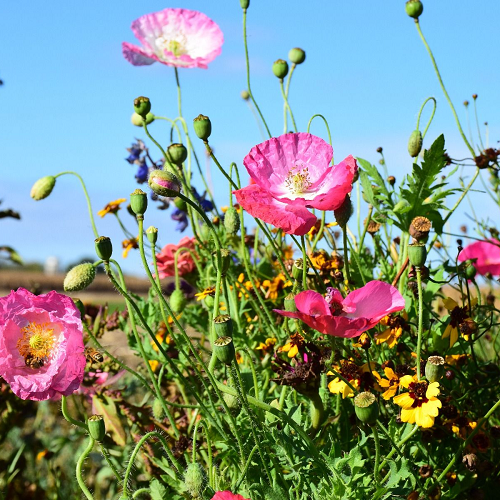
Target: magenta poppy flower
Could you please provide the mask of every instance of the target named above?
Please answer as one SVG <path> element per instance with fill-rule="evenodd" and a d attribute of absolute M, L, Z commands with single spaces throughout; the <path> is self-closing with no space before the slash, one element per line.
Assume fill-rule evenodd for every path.
<path fill-rule="evenodd" d="M 175 254 L 180 249 L 187 249 L 184 251 L 180 250 L 178 256 L 177 263 L 178 273 L 180 276 L 192 272 L 195 267 L 195 263 L 191 254 L 188 250 L 195 251 L 195 238 L 185 237 L 180 240 L 178 245 L 172 244 L 166 244 L 156 256 L 157 258 L 158 272 L 160 279 L 175 276 L 175 272 L 176 268 L 175 263 Z"/>
<path fill-rule="evenodd" d="M 375 280 L 368 283 L 363 287 L 353 291 L 344 299 L 339 291 L 329 287 L 326 299 L 319 293 L 311 290 L 304 291 L 295 296 L 295 302 L 298 312 L 289 312 L 282 310 L 274 310 L 280 314 L 289 317 L 299 319 L 312 328 L 324 334 L 340 337 L 349 338 L 357 337 L 377 324 L 382 318 L 391 313 L 404 309 L 406 302 L 397 289 L 387 283 Z"/>
<path fill-rule="evenodd" d="M 211 500 L 249 500 L 238 494 L 234 494 L 229 491 L 220 491 L 215 493 Z"/>
<path fill-rule="evenodd" d="M 69 395 L 78 389 L 82 381 L 86 362 L 84 351 L 81 316 L 71 298 L 54 291 L 37 296 L 21 287 L 8 296 L 0 298 L 0 375 L 8 383 L 15 394 L 22 399 L 29 399 L 38 401 L 56 398 L 62 395 Z"/>
<path fill-rule="evenodd" d="M 253 216 L 282 229 L 287 233 L 297 235 L 304 235 L 313 227 L 317 219 L 307 208 L 314 208 L 325 211 L 340 208 L 347 194 L 351 192 L 353 179 L 357 171 L 356 161 L 351 155 L 337 165 L 330 165 L 333 155 L 333 148 L 320 138 L 308 133 L 289 133 L 276 138 L 272 138 L 253 147 L 243 162 L 253 182 L 248 186 L 234 192 L 239 204 Z"/>
<path fill-rule="evenodd" d="M 161 11 L 145 15 L 133 21 L 131 27 L 137 39 L 142 43 L 142 48 L 126 42 L 121 43 L 124 57 L 135 66 L 149 65 L 155 62 L 177 67 L 196 67 L 206 69 L 208 64 L 220 54 L 223 41 L 223 35 L 218 25 L 204 14 L 199 12 L 180 8 L 168 8 Z"/>
<path fill-rule="evenodd" d="M 480 275 L 484 275 L 489 272 L 493 275 L 500 275 L 500 241 L 493 239 L 483 241 L 477 241 L 465 247 L 460 253 L 457 259 L 462 262 L 469 259 L 475 260 L 474 266 Z"/>

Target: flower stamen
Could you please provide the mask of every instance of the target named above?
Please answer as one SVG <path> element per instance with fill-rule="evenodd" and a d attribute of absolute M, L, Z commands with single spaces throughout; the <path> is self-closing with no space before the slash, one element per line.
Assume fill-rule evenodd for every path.
<path fill-rule="evenodd" d="M 296 194 L 301 194 L 305 192 L 309 189 L 312 184 L 310 179 L 310 175 L 307 167 L 301 169 L 297 166 L 293 167 L 285 180 L 285 185 L 291 193 Z"/>
<path fill-rule="evenodd" d="M 55 343 L 55 339 L 53 329 L 49 327 L 49 323 L 38 323 L 30 322 L 28 325 L 21 329 L 22 336 L 17 342 L 16 346 L 21 356 L 26 360 L 32 359 L 45 360 L 51 356 Z"/>

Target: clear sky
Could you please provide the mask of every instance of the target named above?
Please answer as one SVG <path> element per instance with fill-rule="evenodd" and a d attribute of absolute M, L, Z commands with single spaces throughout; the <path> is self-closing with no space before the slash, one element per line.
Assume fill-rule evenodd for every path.
<path fill-rule="evenodd" d="M 22 213 L 22 221 L 0 220 L 0 243 L 14 246 L 26 261 L 43 260 L 54 254 L 65 264 L 94 254 L 92 233 L 81 188 L 74 177 L 60 177 L 50 198 L 36 203 L 28 196 L 32 183 L 40 177 L 70 169 L 83 175 L 92 198 L 94 213 L 116 198 L 127 197 L 137 186 L 134 179 L 135 168 L 123 160 L 134 137 L 144 138 L 144 132 L 130 124 L 133 99 L 141 94 L 150 97 L 155 114 L 177 117 L 177 100 L 173 68 L 158 64 L 146 67 L 133 67 L 121 55 L 121 41 L 136 43 L 129 24 L 140 15 L 173 6 L 202 11 L 220 25 L 225 37 L 222 54 L 205 69 L 180 70 L 183 99 L 183 113 L 189 123 L 199 112 L 210 116 L 213 127 L 211 142 L 221 162 L 227 166 L 233 161 L 242 166 L 243 157 L 262 137 L 240 93 L 246 86 L 239 0 L 184 0 L 173 3 L 123 0 L 72 2 L 57 0 L 46 2 L 20 0 L 0 6 L 0 77 L 5 83 L 0 89 L 0 126 L 3 145 L 0 160 L 0 197 L 3 208 L 10 207 Z M 252 0 L 247 16 L 253 91 L 275 135 L 282 134 L 282 102 L 278 82 L 270 70 L 274 60 L 287 57 L 289 49 L 298 45 L 307 52 L 306 62 L 295 71 L 289 98 L 300 129 L 305 130 L 310 116 L 322 112 L 330 122 L 337 162 L 350 153 L 377 163 L 376 147 L 383 146 L 390 174 L 400 179 L 412 165 L 405 147 L 423 99 L 434 95 L 438 102 L 436 117 L 428 133 L 428 142 L 444 132 L 451 157 L 459 158 L 467 156 L 427 54 L 411 19 L 404 13 L 404 0 L 377 2 Z M 481 125 L 486 120 L 490 125 L 490 144 L 495 145 L 500 132 L 497 113 L 500 108 L 498 50 L 497 1 L 490 0 L 474 3 L 454 0 L 426 1 L 420 24 L 434 52 L 451 97 L 466 128 L 463 101 L 477 92 Z M 180 240 L 168 213 L 151 206 L 145 224 L 159 227 L 161 244 Z M 118 251 L 123 236 L 112 216 L 97 220 L 100 234 L 111 236 Z M 227 184 L 212 167 L 212 176 L 219 205 L 227 205 Z M 496 213 L 486 197 L 478 192 L 473 196 L 480 217 Z M 132 252 L 123 264 L 127 271 L 142 275 L 138 253 Z M 165 121 L 151 125 L 151 132 L 166 145 L 169 132 Z M 319 121 L 310 131 L 327 138 Z M 122 217 L 133 231 L 133 220 L 122 210 Z M 460 224 L 470 210 L 465 202 Z M 470 178 L 472 167 L 461 173 Z"/>

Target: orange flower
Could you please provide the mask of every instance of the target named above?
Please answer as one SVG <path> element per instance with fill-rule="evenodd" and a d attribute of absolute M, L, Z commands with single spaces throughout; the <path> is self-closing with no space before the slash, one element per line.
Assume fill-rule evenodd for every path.
<path fill-rule="evenodd" d="M 300 334 L 296 333 L 291 335 L 290 340 L 288 343 L 278 349 L 278 352 L 288 352 L 288 357 L 291 358 L 295 357 L 304 344 L 304 338 Z"/>
<path fill-rule="evenodd" d="M 262 283 L 262 287 L 267 290 L 265 294 L 266 299 L 276 300 L 280 291 L 285 288 L 291 287 L 293 284 L 292 282 L 286 279 L 284 275 L 281 273 L 271 280 L 264 280 Z"/>
<path fill-rule="evenodd" d="M 382 397 L 386 400 L 388 400 L 396 394 L 398 390 L 399 386 L 399 381 L 400 379 L 393 369 L 389 367 L 384 367 L 384 373 L 387 378 L 382 378 L 376 371 L 372 371 L 373 376 L 377 379 L 378 383 L 382 389 L 385 389 L 385 392 L 383 392 Z"/>
<path fill-rule="evenodd" d="M 377 345 L 386 342 L 389 348 L 393 348 L 397 344 L 399 339 L 403 333 L 403 331 L 407 326 L 406 319 L 407 321 L 407 315 L 405 311 L 401 316 L 397 316 L 391 315 L 386 316 L 380 321 L 380 325 L 388 327 L 384 332 L 375 335 L 375 340 Z"/>
<path fill-rule="evenodd" d="M 121 208 L 120 205 L 127 200 L 125 199 L 127 198 L 121 198 L 110 202 L 101 210 L 96 213 L 101 217 L 104 217 L 106 214 L 111 213 L 116 213 Z"/>
<path fill-rule="evenodd" d="M 254 349 L 258 350 L 260 350 L 265 354 L 267 354 L 273 351 L 277 340 L 277 339 L 273 337 L 271 338 L 267 338 L 265 342 L 266 343 L 260 342 L 259 345 Z"/>
<path fill-rule="evenodd" d="M 132 239 L 127 239 L 122 242 L 123 254 L 122 253 L 123 259 L 127 257 L 130 250 L 139 248 L 137 238 L 130 238 Z"/>

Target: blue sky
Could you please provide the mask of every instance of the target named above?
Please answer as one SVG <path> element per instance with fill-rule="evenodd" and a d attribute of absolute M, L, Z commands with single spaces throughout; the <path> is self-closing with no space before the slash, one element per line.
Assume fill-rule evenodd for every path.
<path fill-rule="evenodd" d="M 144 138 L 143 132 L 130 124 L 133 98 L 143 94 L 151 98 L 154 112 L 174 118 L 178 112 L 173 68 L 158 64 L 147 67 L 133 67 L 121 55 L 121 41 L 136 43 L 129 24 L 140 15 L 173 6 L 202 11 L 219 24 L 225 37 L 222 54 L 205 69 L 187 69 L 180 72 L 183 95 L 183 113 L 189 123 L 199 112 L 210 116 L 214 128 L 211 142 L 220 161 L 227 166 L 233 161 L 240 164 L 251 147 L 262 140 L 258 128 L 240 93 L 246 86 L 239 0 L 210 1 L 190 0 L 168 4 L 157 1 L 22 2 L 5 2 L 0 13 L 0 76 L 6 84 L 0 88 L 2 153 L 0 160 L 0 195 L 3 205 L 21 211 L 22 221 L 2 219 L 0 244 L 12 244 L 26 261 L 42 260 L 55 254 L 64 264 L 93 253 L 93 237 L 82 192 L 75 178 L 61 177 L 49 199 L 36 203 L 28 197 L 31 186 L 39 177 L 70 169 L 83 175 L 92 198 L 94 213 L 111 200 L 127 196 L 135 189 L 134 168 L 123 160 L 134 137 Z M 306 50 L 307 60 L 293 75 L 290 99 L 299 128 L 305 130 L 310 115 L 324 113 L 331 125 L 336 161 L 350 154 L 378 162 L 377 147 L 383 145 L 389 171 L 400 180 L 412 165 L 405 147 L 422 101 L 432 95 L 439 101 L 436 116 L 428 134 L 428 142 L 444 132 L 451 157 L 460 158 L 467 156 L 428 57 L 410 18 L 404 12 L 404 0 L 382 2 L 268 1 L 252 0 L 248 15 L 249 48 L 252 67 L 252 89 L 275 135 L 282 133 L 282 102 L 277 79 L 270 73 L 273 60 L 286 57 L 290 48 L 298 46 Z M 500 69 L 495 63 L 498 44 L 496 18 L 497 2 L 486 0 L 471 8 L 471 3 L 445 0 L 425 3 L 421 26 L 434 52 L 450 94 L 466 128 L 463 102 L 477 92 L 481 122 L 490 122 L 490 144 L 495 145 L 500 128 L 493 111 L 500 109 Z M 146 224 L 159 227 L 161 244 L 179 241 L 169 214 L 152 207 L 146 215 Z M 123 236 L 113 217 L 98 220 L 99 233 L 112 237 L 117 251 Z M 227 188 L 219 173 L 211 169 L 219 205 L 227 205 Z M 142 275 L 139 257 L 132 252 L 123 264 L 127 271 Z M 164 122 L 151 125 L 151 133 L 166 145 L 169 130 Z M 496 209 L 478 192 L 474 198 L 485 217 Z M 326 138 L 319 121 L 311 131 Z M 460 224 L 469 209 L 465 203 L 456 223 Z M 123 218 L 133 230 L 133 222 L 123 210 Z M 471 176 L 472 167 L 462 173 Z"/>

